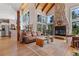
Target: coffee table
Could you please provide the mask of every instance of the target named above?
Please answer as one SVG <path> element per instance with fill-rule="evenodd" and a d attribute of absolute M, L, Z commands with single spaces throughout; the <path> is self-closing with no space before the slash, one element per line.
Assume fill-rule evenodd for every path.
<path fill-rule="evenodd" d="M 50 38 L 52 43 L 53 41 L 52 37 L 44 36 L 39 36 L 41 37 L 37 37 L 36 41 L 36 45 L 41 46 L 39 47 L 43 47 L 44 43 L 44 41 L 48 41 L 46 42 L 49 43 L 49 40 Z"/>

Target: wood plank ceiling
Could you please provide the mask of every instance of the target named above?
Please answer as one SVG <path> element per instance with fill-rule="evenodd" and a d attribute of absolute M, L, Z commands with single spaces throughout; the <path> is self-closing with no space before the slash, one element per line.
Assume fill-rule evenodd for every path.
<path fill-rule="evenodd" d="M 20 7 L 20 10 L 25 11 L 23 10 L 27 9 L 28 4 L 24 3 L 22 3 Z"/>
<path fill-rule="evenodd" d="M 55 4 L 56 3 L 35 3 L 35 5 L 36 9 L 40 9 L 41 11 L 46 13 L 46 14 L 52 9 Z M 20 8 L 22 11 L 26 8 L 27 10 L 26 6 L 27 8 L 28 4 L 22 3 Z"/>
<path fill-rule="evenodd" d="M 46 14 L 52 9 L 55 4 L 56 3 L 37 3 L 36 5 L 36 9 L 39 9 L 45 12 Z"/>

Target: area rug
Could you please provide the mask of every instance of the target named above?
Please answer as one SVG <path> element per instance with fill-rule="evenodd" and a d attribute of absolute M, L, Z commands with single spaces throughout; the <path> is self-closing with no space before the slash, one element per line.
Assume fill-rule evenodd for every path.
<path fill-rule="evenodd" d="M 35 42 L 27 45 L 28 47 L 37 53 L 38 53 L 39 56 L 67 56 L 65 55 L 69 56 L 72 55 L 72 51 L 68 51 L 71 50 L 67 48 L 67 45 L 65 41 L 63 40 L 54 39 L 54 42 L 50 42 L 48 45 L 45 41 L 44 44 L 44 45 L 45 46 L 41 47 L 37 45 L 36 44 Z"/>

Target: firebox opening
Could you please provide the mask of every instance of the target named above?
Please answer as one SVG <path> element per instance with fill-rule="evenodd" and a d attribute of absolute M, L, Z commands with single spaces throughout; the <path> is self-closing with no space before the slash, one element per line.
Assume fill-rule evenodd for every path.
<path fill-rule="evenodd" d="M 56 26 L 55 29 L 55 35 L 64 36 L 66 35 L 66 26 Z"/>

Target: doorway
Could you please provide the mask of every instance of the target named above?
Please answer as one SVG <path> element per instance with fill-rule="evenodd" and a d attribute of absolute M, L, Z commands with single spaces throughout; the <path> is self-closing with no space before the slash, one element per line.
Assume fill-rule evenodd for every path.
<path fill-rule="evenodd" d="M 1 33 L 1 37 L 9 37 L 9 26 L 7 25 L 3 25 L 1 26 L 2 30 Z"/>

